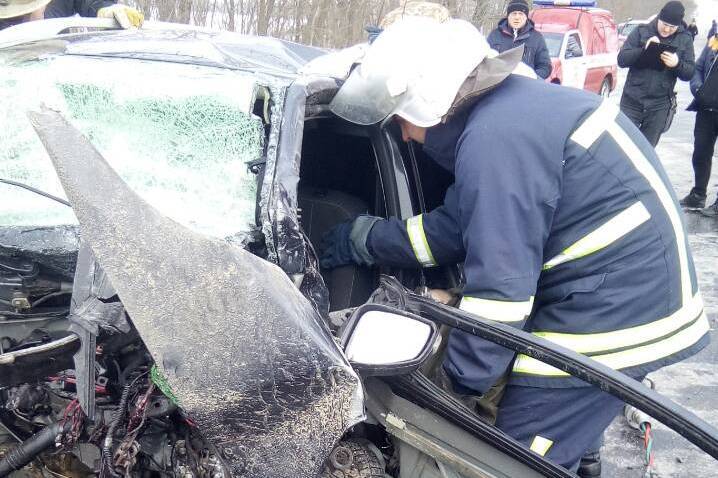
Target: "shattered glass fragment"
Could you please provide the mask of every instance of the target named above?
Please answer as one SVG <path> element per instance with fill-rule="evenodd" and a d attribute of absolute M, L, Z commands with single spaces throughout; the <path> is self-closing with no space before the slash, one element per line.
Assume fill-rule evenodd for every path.
<path fill-rule="evenodd" d="M 253 78 L 240 72 L 189 65 L 134 61 L 130 72 L 126 61 L 66 56 L 5 68 L 0 73 L 0 123 L 14 127 L 0 129 L 0 177 L 16 180 L 61 197 L 65 196 L 44 150 L 32 131 L 24 112 L 46 104 L 63 112 L 97 147 L 135 191 L 165 214 L 192 229 L 218 238 L 250 231 L 255 218 L 256 177 L 247 171 L 246 162 L 255 160 L 263 154 L 263 121 L 250 113 L 256 87 Z M 77 223 L 70 209 L 40 196 L 8 185 L 0 185 L 0 224 L 44 226 Z"/>

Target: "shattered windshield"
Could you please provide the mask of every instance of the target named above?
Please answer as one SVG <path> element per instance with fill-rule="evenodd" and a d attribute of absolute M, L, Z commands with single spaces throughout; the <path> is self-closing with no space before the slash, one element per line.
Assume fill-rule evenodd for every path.
<path fill-rule="evenodd" d="M 0 178 L 22 183 L 61 198 L 66 197 L 47 154 L 32 128 L 26 114 L 28 110 L 37 111 L 42 104 L 58 110 L 86 136 L 127 183 L 143 198 L 168 217 L 198 232 L 222 238 L 248 231 L 255 218 L 256 179 L 245 163 L 259 159 L 263 146 L 263 127 L 261 119 L 251 114 L 256 88 L 253 78 L 240 72 L 192 65 L 122 59 L 105 59 L 74 56 L 58 56 L 48 59 L 0 68 Z M 0 225 L 31 226 L 51 226 L 78 222 L 71 209 L 46 197 L 6 184 L 0 184 Z"/>

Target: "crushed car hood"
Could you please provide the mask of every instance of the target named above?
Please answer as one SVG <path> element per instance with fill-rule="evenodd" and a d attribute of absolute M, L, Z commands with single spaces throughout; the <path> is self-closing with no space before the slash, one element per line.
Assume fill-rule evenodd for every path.
<path fill-rule="evenodd" d="M 79 222 L 82 241 L 88 243 L 181 406 L 208 439 L 221 450 L 235 477 L 316 477 L 331 448 L 347 429 L 363 417 L 361 384 L 314 308 L 278 267 L 224 241 L 196 233 L 166 217 L 135 194 L 88 141 L 58 113 L 47 109 L 29 116 L 49 154 Z"/>

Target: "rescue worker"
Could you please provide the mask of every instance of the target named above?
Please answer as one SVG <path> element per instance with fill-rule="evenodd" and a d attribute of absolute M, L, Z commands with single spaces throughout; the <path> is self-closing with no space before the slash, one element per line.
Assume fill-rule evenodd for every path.
<path fill-rule="evenodd" d="M 524 0 L 511 0 L 507 7 L 507 16 L 499 22 L 498 26 L 488 35 L 488 44 L 496 51 L 503 52 L 521 45 L 524 45 L 523 61 L 534 70 L 537 76 L 544 80 L 550 75 L 552 68 L 551 60 L 545 40 L 542 34 L 535 29 L 533 21 L 528 18 L 529 10 L 528 2 Z"/>
<path fill-rule="evenodd" d="M 705 207 L 707 188 L 711 173 L 712 160 L 718 135 L 718 79 L 718 35 L 714 35 L 703 50 L 697 62 L 695 74 L 690 84 L 691 90 L 695 98 L 689 106 L 688 111 L 697 111 L 694 132 L 694 150 L 692 158 L 692 163 L 695 179 L 694 186 L 688 195 L 681 200 L 681 205 L 686 208 L 701 209 L 701 213 L 710 217 L 718 216 L 718 197 L 713 205 Z M 703 88 L 710 83 L 714 88 Z"/>
<path fill-rule="evenodd" d="M 700 297 L 681 212 L 668 179 L 652 147 L 624 114 L 596 95 L 576 89 L 556 87 L 511 73 L 522 56 L 520 48 L 497 55 L 471 24 L 455 19 L 440 24 L 424 18 L 399 21 L 380 34 L 329 105 L 334 113 L 348 121 L 365 125 L 396 120 L 404 140 L 419 143 L 431 158 L 454 173 L 455 182 L 449 189 L 442 207 L 406 220 L 362 216 L 327 233 L 320 261 L 324 268 L 349 264 L 430 267 L 464 260 L 465 284 L 459 309 L 482 318 L 520 328 L 579 352 L 640 380 L 648 373 L 691 356 L 707 345 L 709 326 Z M 623 402 L 557 369 L 462 331 L 451 331 L 443 366 L 456 393 L 482 395 L 510 371 L 508 384 L 500 402 L 496 426 L 537 453 L 573 471 L 583 455 L 597 445 L 604 430 L 621 410 Z M 516 121 L 516 109 L 521 108 L 521 121 Z"/>
<path fill-rule="evenodd" d="M 84 17 L 115 18 L 122 28 L 140 27 L 145 17 L 140 12 L 133 8 L 117 3 L 113 0 L 0 0 L 0 30 L 12 26 L 29 21 L 47 18 L 69 17 L 77 14 Z"/>
<path fill-rule="evenodd" d="M 674 89 L 677 78 L 686 81 L 691 80 L 695 67 L 693 44 L 693 39 L 683 20 L 685 12 L 683 4 L 678 1 L 668 1 L 655 19 L 647 24 L 638 26 L 630 33 L 618 55 L 618 65 L 629 70 L 620 104 L 622 112 L 628 116 L 654 147 L 658 144 L 662 133 L 668 130 L 677 106 Z M 663 66 L 661 70 L 639 67 L 637 64 L 644 50 L 653 42 L 671 45 L 677 49 L 676 53 L 663 52 L 660 57 Z"/>

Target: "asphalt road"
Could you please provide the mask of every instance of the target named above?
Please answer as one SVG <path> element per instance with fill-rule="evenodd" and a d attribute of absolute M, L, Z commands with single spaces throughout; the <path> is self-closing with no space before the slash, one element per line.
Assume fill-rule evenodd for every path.
<path fill-rule="evenodd" d="M 651 375 L 658 391 L 683 406 L 714 426 L 718 428 L 718 337 L 715 330 L 718 319 L 718 219 L 708 218 L 694 212 L 686 212 L 685 217 L 701 290 L 711 327 L 712 343 L 699 354 L 686 361 L 663 369 Z M 693 183 L 693 174 L 691 166 L 695 113 L 684 111 L 692 99 L 687 83 L 680 81 L 677 87 L 679 108 L 671 129 L 661 139 L 657 151 L 679 198 L 688 193 Z M 655 423 L 654 463 L 649 476 L 660 477 L 718 477 L 718 462 L 663 425 Z M 639 432 L 629 427 L 624 417 L 618 417 L 605 434 L 605 444 L 602 452 L 604 477 L 647 477 L 643 462 L 642 437 Z M 718 166 L 714 166 L 714 172 L 709 188 L 708 204 L 712 204 L 718 191 Z M 625 71 L 622 71 L 619 89 L 612 94 L 611 101 L 619 102 Z M 700 52 L 705 38 L 696 41 L 696 57 Z"/>

